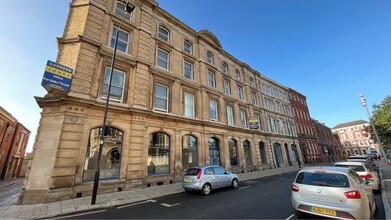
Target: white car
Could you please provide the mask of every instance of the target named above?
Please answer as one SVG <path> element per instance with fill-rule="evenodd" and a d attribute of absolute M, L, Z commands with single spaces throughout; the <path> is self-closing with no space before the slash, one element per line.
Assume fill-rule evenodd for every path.
<path fill-rule="evenodd" d="M 370 185 L 373 190 L 379 193 L 381 192 L 381 183 L 378 172 L 371 167 L 371 165 L 366 162 L 358 161 L 350 161 L 346 162 L 338 162 L 333 165 L 335 166 L 344 167 L 348 167 L 353 169 L 359 176 L 365 180 L 369 180 Z"/>
<path fill-rule="evenodd" d="M 292 204 L 296 212 L 297 218 L 305 218 L 307 214 L 330 218 L 345 219 L 373 219 L 373 215 L 376 210 L 376 205 L 372 189 L 368 186 L 368 182 L 364 181 L 356 172 L 349 168 L 343 167 L 321 166 L 315 167 L 307 167 L 299 171 L 292 185 L 292 193 L 291 198 Z"/>

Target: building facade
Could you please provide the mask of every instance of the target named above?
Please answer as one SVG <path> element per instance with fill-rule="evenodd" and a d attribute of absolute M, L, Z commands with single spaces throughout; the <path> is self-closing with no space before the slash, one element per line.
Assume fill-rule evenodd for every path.
<path fill-rule="evenodd" d="M 42 97 L 35 98 L 42 111 L 40 122 L 34 147 L 33 156 L 26 173 L 25 189 L 22 195 L 22 203 L 49 202 L 91 195 L 100 142 L 115 34 L 119 30 L 119 38 L 113 75 L 104 141 L 100 166 L 101 171 L 98 193 L 105 193 L 179 182 L 185 170 L 190 166 L 213 164 L 220 165 L 233 172 L 245 172 L 297 165 L 297 157 L 302 158 L 300 148 L 296 148 L 297 136 L 288 96 L 288 88 L 264 76 L 225 51 L 216 36 L 207 30 L 195 31 L 159 7 L 155 0 L 132 0 L 135 9 L 118 29 L 124 15 L 125 1 L 73 0 L 70 4 L 69 13 L 63 36 L 58 39 L 59 52 L 56 61 L 74 69 L 70 91 L 66 94 L 53 91 Z"/>
<path fill-rule="evenodd" d="M 310 116 L 309 109 L 307 103 L 306 97 L 293 89 L 289 88 L 289 98 L 295 123 L 296 121 L 296 127 L 298 138 L 299 145 L 301 149 L 303 156 L 303 163 L 314 163 L 320 159 L 317 144 L 317 139 L 315 129 L 312 121 Z"/>
<path fill-rule="evenodd" d="M 21 168 L 22 167 L 25 153 L 29 137 L 31 132 L 20 123 L 11 114 L 1 107 L 0 108 L 0 178 L 1 180 L 18 177 L 20 176 Z"/>
<path fill-rule="evenodd" d="M 330 128 L 325 125 L 325 124 L 318 121 L 314 119 L 312 119 L 316 134 L 317 138 L 317 149 L 316 162 L 332 162 L 336 161 L 341 160 L 343 159 L 342 155 L 343 151 L 343 149 L 333 134 Z"/>
<path fill-rule="evenodd" d="M 370 133 L 366 132 L 365 129 L 366 127 L 370 127 L 370 123 L 366 121 L 362 120 L 358 120 L 356 121 L 348 122 L 337 125 L 332 128 L 332 132 L 339 136 L 340 143 L 343 147 L 344 151 L 347 155 L 365 155 L 370 152 L 371 149 L 375 149 L 379 154 L 379 147 L 372 139 Z"/>

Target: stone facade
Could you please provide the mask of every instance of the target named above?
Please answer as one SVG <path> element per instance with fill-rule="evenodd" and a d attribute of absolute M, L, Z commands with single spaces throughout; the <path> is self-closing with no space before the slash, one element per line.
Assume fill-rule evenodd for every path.
<path fill-rule="evenodd" d="M 203 165 L 218 164 L 233 172 L 248 172 L 297 165 L 297 155 L 302 158 L 300 149 L 295 147 L 296 131 L 287 125 L 294 123 L 288 96 L 288 88 L 268 78 L 223 50 L 222 46 L 217 37 L 207 30 L 195 31 L 159 7 L 155 0 L 132 0 L 135 7 L 129 20 L 125 19 L 120 29 L 120 44 L 116 53 L 114 85 L 115 92 L 111 93 L 106 125 L 112 130 L 105 130 L 105 143 L 102 148 L 104 178 L 99 183 L 98 194 L 183 181 L 181 177 L 189 164 Z M 123 16 L 115 10 L 124 6 L 123 1 L 89 0 L 73 0 L 70 5 L 69 14 L 63 36 L 58 39 L 59 50 L 57 62 L 74 69 L 70 91 L 67 95 L 54 91 L 36 99 L 42 111 L 32 159 L 26 174 L 25 188 L 22 197 L 23 204 L 49 202 L 92 195 L 91 166 L 95 163 L 99 145 L 98 135 L 102 126 L 108 82 L 105 76 L 110 69 L 113 50 L 112 37 L 120 25 Z"/>

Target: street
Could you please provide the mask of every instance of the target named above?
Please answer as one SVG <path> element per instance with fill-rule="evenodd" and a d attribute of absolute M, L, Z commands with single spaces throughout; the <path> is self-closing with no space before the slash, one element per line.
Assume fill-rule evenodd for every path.
<path fill-rule="evenodd" d="M 93 212 L 65 217 L 71 219 L 292 219 L 296 218 L 292 207 L 290 198 L 291 194 L 291 184 L 297 172 L 245 181 L 240 183 L 240 188 L 233 190 L 228 188 L 214 191 L 208 196 L 203 196 L 198 193 L 194 193 L 188 194 L 184 192 L 151 200 L 136 204 L 132 204 L 105 211 Z M 378 211 L 375 214 L 375 219 L 384 219 L 385 215 L 382 201 L 381 194 L 375 194 Z"/>

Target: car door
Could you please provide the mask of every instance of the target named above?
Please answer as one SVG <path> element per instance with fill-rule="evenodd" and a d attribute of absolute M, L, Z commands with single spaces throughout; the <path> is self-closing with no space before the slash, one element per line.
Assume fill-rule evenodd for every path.
<path fill-rule="evenodd" d="M 204 179 L 203 181 L 204 183 L 209 182 L 211 184 L 212 188 L 218 188 L 218 180 L 217 175 L 214 174 L 214 171 L 212 167 L 207 167 L 206 169 L 205 167 L 204 174 Z"/>
<path fill-rule="evenodd" d="M 216 176 L 217 176 L 218 186 L 221 187 L 225 187 L 230 185 L 231 184 L 230 175 L 226 174 L 226 170 L 224 168 L 220 167 L 215 167 L 213 168 Z"/>

